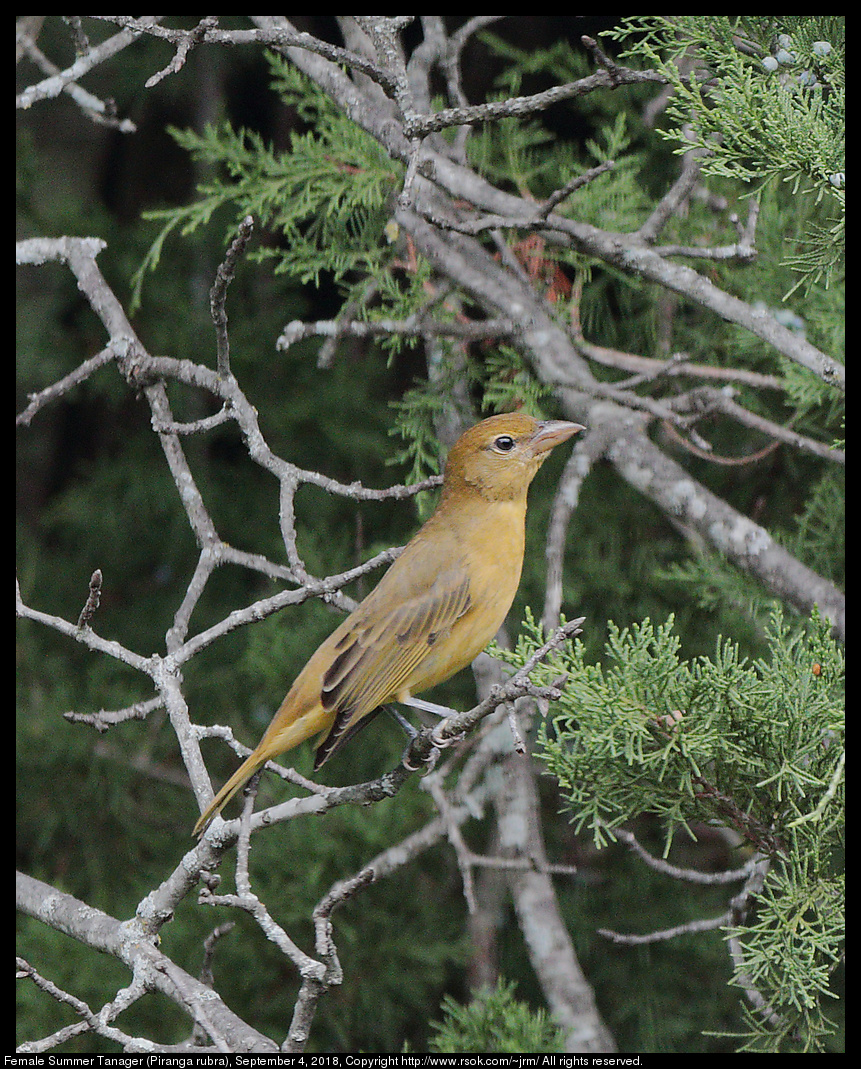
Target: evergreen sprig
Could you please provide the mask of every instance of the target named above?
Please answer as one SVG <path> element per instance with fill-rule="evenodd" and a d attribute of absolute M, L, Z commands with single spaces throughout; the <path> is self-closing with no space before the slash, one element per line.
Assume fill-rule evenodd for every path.
<path fill-rule="evenodd" d="M 845 578 L 845 474 L 842 469 L 830 468 L 811 488 L 797 521 L 796 531 L 787 541 L 793 553 L 824 577 L 842 584 Z"/>
<path fill-rule="evenodd" d="M 429 1044 L 433 1053 L 517 1053 L 525 1051 L 533 1053 L 561 1053 L 563 1049 L 563 1032 L 543 1010 L 535 1011 L 516 998 L 514 983 L 500 979 L 494 989 L 482 989 L 468 1005 L 462 1005 L 447 995 L 442 1004 L 444 1016 L 441 1023 L 431 1022 L 435 1033 Z"/>
<path fill-rule="evenodd" d="M 659 814 L 666 828 L 666 852 L 677 830 L 703 822 L 724 824 L 770 862 L 762 890 L 750 897 L 750 911 L 728 930 L 742 950 L 735 963 L 736 983 L 753 983 L 773 1012 L 774 1021 L 756 1015 L 758 1041 L 781 1050 L 777 1020 L 792 1019 L 794 1036 L 801 1030 L 815 1047 L 829 1028 L 821 1004 L 841 952 L 843 933 L 841 861 L 844 817 L 844 658 L 826 623 L 815 613 L 805 630 L 792 630 L 775 608 L 767 631 L 768 655 L 750 662 L 733 641 L 719 641 L 714 656 L 682 660 L 672 618 L 656 626 L 649 619 L 624 630 L 611 625 L 603 663 L 586 663 L 582 643 L 572 642 L 535 670 L 534 682 L 546 685 L 566 672 L 565 691 L 539 735 L 538 755 L 558 781 L 576 828 L 588 827 L 599 847 L 614 837 L 613 830 L 644 811 Z M 543 641 L 541 629 L 528 614 L 515 651 L 498 653 L 519 668 Z"/>
<path fill-rule="evenodd" d="M 630 16 L 606 35 L 627 44 L 623 57 L 639 57 L 666 76 L 674 91 L 666 110 L 671 123 L 664 135 L 678 143 L 676 152 L 687 152 L 694 146 L 704 150 L 703 172 L 761 186 L 774 176 L 814 192 L 817 202 L 824 201 L 821 222 L 808 228 L 804 252 L 786 259 L 799 273 L 799 285 L 810 286 L 824 280 L 826 287 L 843 262 L 845 233 L 845 24 L 843 16 Z"/>
<path fill-rule="evenodd" d="M 389 203 L 401 180 L 401 167 L 388 156 L 382 146 L 336 108 L 331 99 L 285 61 L 272 55 L 273 85 L 312 127 L 308 132 L 291 131 L 288 151 L 276 152 L 254 131 L 233 128 L 228 122 L 205 126 L 203 133 L 170 128 L 171 136 L 199 163 L 217 169 L 215 178 L 198 186 L 198 197 L 188 205 L 145 213 L 146 218 L 165 221 L 134 279 L 136 299 L 145 273 L 157 266 L 165 240 L 177 226 L 182 237 L 209 223 L 216 210 L 230 205 L 237 222 L 249 214 L 280 235 L 278 245 L 256 250 L 252 258 L 274 257 L 276 273 L 288 273 L 303 283 L 318 284 L 322 273 L 329 273 L 337 283 L 353 271 L 382 276 L 382 265 L 393 257 L 384 233 L 391 212 Z"/>

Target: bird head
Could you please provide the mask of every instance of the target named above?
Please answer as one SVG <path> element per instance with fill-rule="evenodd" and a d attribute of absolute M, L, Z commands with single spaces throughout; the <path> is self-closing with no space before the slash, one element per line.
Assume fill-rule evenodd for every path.
<path fill-rule="evenodd" d="M 511 500 L 524 497 L 532 480 L 551 449 L 585 428 L 578 424 L 561 420 L 539 421 L 525 414 L 517 412 L 493 416 L 473 426 L 460 437 L 449 453 L 444 474 L 443 497 L 456 493 L 476 493 L 489 500 Z"/>

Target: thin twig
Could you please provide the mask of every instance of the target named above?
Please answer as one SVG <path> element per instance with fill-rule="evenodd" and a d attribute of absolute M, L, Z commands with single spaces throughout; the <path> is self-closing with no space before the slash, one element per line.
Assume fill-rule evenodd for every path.
<path fill-rule="evenodd" d="M 613 835 L 623 842 L 653 870 L 676 879 L 703 885 L 713 885 L 730 883 L 748 879 L 753 868 L 757 862 L 756 858 L 752 859 L 739 868 L 720 872 L 704 872 L 674 865 L 649 853 L 639 842 L 634 834 L 622 828 L 614 828 Z"/>
<path fill-rule="evenodd" d="M 187 435 L 204 432 L 212 429 L 229 421 L 232 417 L 228 407 L 224 405 L 218 412 L 210 416 L 186 423 L 178 422 L 160 423 L 153 417 L 151 421 L 152 427 L 155 432 L 161 434 L 170 434 Z"/>
<path fill-rule="evenodd" d="M 513 321 L 501 318 L 475 321 L 435 321 L 421 316 L 412 316 L 406 320 L 382 320 L 372 321 L 350 320 L 332 320 L 311 322 L 291 321 L 283 330 L 276 343 L 276 349 L 285 350 L 297 342 L 309 337 L 318 336 L 333 338 L 345 335 L 358 338 L 385 337 L 393 336 L 420 337 L 428 335 L 459 338 L 470 341 L 476 341 L 499 337 L 506 337 L 518 334 L 521 328 Z"/>
<path fill-rule="evenodd" d="M 137 129 L 135 123 L 127 118 L 120 120 L 116 113 L 116 105 L 113 99 L 107 98 L 103 101 L 74 82 L 69 82 L 63 86 L 63 90 L 71 97 L 87 117 L 94 123 L 118 130 L 122 133 L 134 133 Z M 53 78 L 62 78 L 62 71 L 46 57 L 36 45 L 34 40 L 26 33 L 16 35 L 16 42 L 42 72 Z M 77 53 L 82 59 L 88 55 L 89 49 Z M 79 17 L 68 17 L 79 21 Z"/>
<path fill-rule="evenodd" d="M 669 219 L 678 214 L 687 202 L 699 179 L 701 168 L 701 162 L 705 154 L 703 150 L 691 149 L 684 154 L 680 175 L 667 192 L 658 203 L 649 217 L 635 234 L 641 240 L 652 244 Z"/>
<path fill-rule="evenodd" d="M 42 1040 L 24 1044 L 18 1048 L 18 1053 L 40 1053 L 82 1033 L 90 1032 L 120 1044 L 124 1050 L 130 1053 L 153 1053 L 162 1049 L 160 1045 L 148 1040 L 133 1036 L 107 1023 L 111 1018 L 111 1002 L 98 1013 L 94 1013 L 87 1003 L 66 991 L 44 977 L 23 958 L 16 957 L 16 968 L 20 976 L 26 976 L 41 990 L 61 1004 L 69 1005 L 77 1015 L 85 1018 L 82 1023 L 69 1026 Z M 144 986 L 137 984 L 135 1001 L 146 993 Z"/>
<path fill-rule="evenodd" d="M 717 411 L 733 419 L 774 439 L 768 449 L 774 448 L 775 444 L 782 442 L 822 459 L 845 465 L 845 452 L 792 430 L 790 427 L 780 425 L 747 409 L 733 400 L 725 391 L 704 386 L 686 395 L 685 404 L 694 414 Z M 729 463 L 745 462 L 747 458 L 726 458 Z M 678 399 L 675 404 L 682 411 Z"/>
<path fill-rule="evenodd" d="M 719 929 L 726 926 L 731 918 L 731 914 L 727 912 L 718 916 L 702 920 L 689 921 L 673 927 L 642 934 L 621 933 L 611 929 L 599 928 L 598 934 L 614 943 L 634 946 L 639 945 L 645 945 L 669 940 L 683 935 L 694 934 Z"/>
<path fill-rule="evenodd" d="M 279 29 L 224 30 L 208 25 L 204 27 L 202 33 L 200 24 L 193 30 L 170 28 L 148 21 L 146 17 L 122 16 L 90 16 L 128 28 L 136 37 L 144 33 L 167 40 L 178 46 L 189 36 L 195 36 L 195 44 L 218 44 L 233 46 L 254 44 L 282 48 L 297 48 L 304 49 L 338 64 L 342 64 L 367 76 L 390 92 L 393 88 L 391 78 L 388 72 L 355 53 L 317 38 L 309 33 Z"/>
<path fill-rule="evenodd" d="M 515 752 L 521 755 L 527 754 L 527 748 L 518 724 L 516 706 L 515 702 L 508 702 L 503 706 L 506 710 L 508 723 L 510 728 L 513 740 Z"/>
<path fill-rule="evenodd" d="M 559 627 L 504 684 L 491 687 L 488 696 L 467 712 L 453 715 L 444 719 L 429 732 L 422 732 L 407 750 L 405 759 L 425 761 L 432 747 L 444 748 L 472 728 L 500 705 L 526 695 L 556 699 L 560 698 L 560 692 L 555 688 L 537 687 L 530 680 L 530 673 L 552 651 L 581 632 L 585 617 L 580 617 Z"/>
<path fill-rule="evenodd" d="M 210 291 L 210 305 L 212 318 L 216 329 L 217 353 L 217 370 L 220 377 L 224 379 L 230 375 L 229 356 L 229 340 L 227 330 L 226 297 L 228 288 L 234 277 L 237 263 L 244 253 L 254 228 L 254 221 L 252 215 L 247 215 L 239 225 L 238 232 L 228 248 L 224 259 L 217 269 L 215 280 Z"/>
<path fill-rule="evenodd" d="M 108 345 L 99 353 L 81 363 L 75 370 L 39 392 L 28 395 L 30 404 L 16 416 L 16 426 L 29 426 L 34 415 L 43 407 L 86 380 L 96 371 L 115 359 L 116 354 L 112 346 Z"/>
<path fill-rule="evenodd" d="M 214 987 L 214 980 L 212 970 L 212 962 L 217 944 L 223 937 L 231 932 L 236 926 L 236 922 L 228 921 L 215 927 L 204 941 L 204 956 L 200 972 L 200 981 L 209 987 Z"/>
<path fill-rule="evenodd" d="M 147 79 L 145 83 L 145 88 L 152 88 L 168 75 L 179 72 L 184 66 L 191 51 L 203 41 L 208 31 L 217 28 L 219 16 L 204 16 L 195 28 L 188 32 L 183 38 L 176 42 L 176 52 L 167 66 Z"/>
<path fill-rule="evenodd" d="M 615 161 L 607 160 L 586 171 L 582 174 L 574 177 L 548 197 L 539 207 L 536 218 L 545 220 L 553 210 L 573 193 L 603 174 L 615 167 Z"/>
<path fill-rule="evenodd" d="M 101 595 L 102 583 L 102 573 L 100 569 L 96 569 L 92 574 L 89 585 L 89 593 L 85 604 L 79 616 L 77 623 L 77 628 L 82 629 L 88 627 L 92 619 L 99 607 Z"/>
<path fill-rule="evenodd" d="M 145 16 L 140 19 L 138 32 L 126 28 L 77 58 L 75 62 L 65 70 L 54 73 L 42 81 L 26 88 L 16 99 L 16 108 L 27 109 L 37 102 L 55 97 L 65 90 L 81 102 L 82 96 L 75 84 L 92 69 L 118 53 L 133 43 L 141 31 L 148 32 L 156 28 L 156 20 L 164 16 Z M 86 105 L 87 109 L 96 112 L 106 107 L 99 101 L 87 94 L 91 102 Z M 132 123 L 125 131 L 135 130 Z"/>
<path fill-rule="evenodd" d="M 472 870 L 472 853 L 463 839 L 458 824 L 453 815 L 453 808 L 449 801 L 438 773 L 434 772 L 424 777 L 421 783 L 422 788 L 430 793 L 445 825 L 447 838 L 454 851 L 462 880 L 464 897 L 469 913 L 476 914 L 477 908 Z"/>
<path fill-rule="evenodd" d="M 503 101 L 493 101 L 478 105 L 443 109 L 428 116 L 417 116 L 404 123 L 404 134 L 409 138 L 421 138 L 432 132 L 436 132 L 454 126 L 470 125 L 508 117 L 530 115 L 548 108 L 554 104 L 588 94 L 599 88 L 616 88 L 624 84 L 641 84 L 647 82 L 665 82 L 664 76 L 655 71 L 640 71 L 618 67 L 616 76 L 612 77 L 604 70 L 577 80 L 528 96 L 513 97 Z"/>
<path fill-rule="evenodd" d="M 21 618 L 33 620 L 83 644 L 90 649 L 110 656 L 148 675 L 152 675 L 153 667 L 151 659 L 143 657 L 117 642 L 103 639 L 88 627 L 83 629 L 60 617 L 31 608 L 23 603 L 16 580 L 16 615 Z"/>
<path fill-rule="evenodd" d="M 106 732 L 113 726 L 133 720 L 145 720 L 151 712 L 164 707 L 163 697 L 157 696 L 147 700 L 141 701 L 115 711 L 107 711 L 103 710 L 93 713 L 81 713 L 70 711 L 63 713 L 64 718 L 70 722 L 90 725 L 100 733 Z"/>

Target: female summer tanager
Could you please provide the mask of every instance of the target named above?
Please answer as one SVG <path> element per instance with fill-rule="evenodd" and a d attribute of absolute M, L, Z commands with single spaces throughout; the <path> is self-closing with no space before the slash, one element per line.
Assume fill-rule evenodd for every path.
<path fill-rule="evenodd" d="M 524 533 L 528 486 L 551 449 L 585 428 L 567 421 L 537 421 L 524 414 L 512 413 L 487 418 L 464 433 L 449 452 L 439 505 L 370 594 L 317 649 L 295 681 L 258 746 L 221 789 L 195 825 L 195 834 L 201 833 L 232 796 L 266 761 L 315 735 L 320 735 L 314 767 L 318 767 L 356 731 L 361 722 L 387 702 L 410 703 L 412 696 L 442 682 L 470 663 L 494 636 L 506 616 L 519 583 L 524 553 Z"/>

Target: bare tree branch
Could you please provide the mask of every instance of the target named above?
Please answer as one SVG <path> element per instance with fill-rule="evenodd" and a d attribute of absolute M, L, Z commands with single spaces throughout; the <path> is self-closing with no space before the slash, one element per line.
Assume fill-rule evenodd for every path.
<path fill-rule="evenodd" d="M 275 1052 L 278 1048 L 268 1038 L 250 1027 L 230 1010 L 216 993 L 182 970 L 157 948 L 154 937 L 148 935 L 139 918 L 124 923 L 38 880 L 19 872 L 16 878 L 17 908 L 52 927 L 124 962 L 132 971 L 138 983 L 147 989 L 159 991 L 191 1015 L 219 1049 L 236 1052 Z"/>
<path fill-rule="evenodd" d="M 43 1053 L 78 1035 L 91 1033 L 119 1043 L 125 1051 L 132 1053 L 153 1053 L 163 1049 L 160 1045 L 139 1037 L 133 1037 L 108 1023 L 134 1001 L 146 993 L 144 986 L 135 982 L 97 1014 L 83 1001 L 42 976 L 24 959 L 16 956 L 16 967 L 20 977 L 26 976 L 39 988 L 59 1003 L 68 1005 L 84 1021 L 59 1030 L 55 1033 L 38 1041 L 22 1043 L 17 1049 L 17 1053 Z M 129 995 L 134 987 L 134 997 Z"/>
<path fill-rule="evenodd" d="M 138 34 L 129 30 L 123 30 L 78 58 L 67 70 L 57 73 L 53 73 L 46 79 L 25 89 L 16 99 L 16 108 L 29 109 L 34 103 L 56 97 L 60 92 L 67 91 L 71 92 L 78 80 L 94 68 L 132 44 Z M 104 105 L 88 95 L 84 98 L 76 89 L 73 94 L 80 104 L 84 99 L 86 109 L 97 113 L 104 110 Z M 149 30 L 155 27 L 157 17 L 147 16 L 141 20 L 141 30 Z M 127 133 L 134 129 L 133 125 L 126 127 Z"/>

